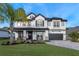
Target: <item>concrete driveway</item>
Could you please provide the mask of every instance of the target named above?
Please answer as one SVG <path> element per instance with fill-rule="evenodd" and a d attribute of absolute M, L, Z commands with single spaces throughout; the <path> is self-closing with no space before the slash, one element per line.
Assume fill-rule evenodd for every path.
<path fill-rule="evenodd" d="M 75 42 L 72 42 L 68 40 L 67 41 L 59 40 L 53 40 L 49 42 L 45 42 L 48 44 L 57 46 L 62 47 L 68 48 L 72 49 L 79 50 L 79 43 Z"/>

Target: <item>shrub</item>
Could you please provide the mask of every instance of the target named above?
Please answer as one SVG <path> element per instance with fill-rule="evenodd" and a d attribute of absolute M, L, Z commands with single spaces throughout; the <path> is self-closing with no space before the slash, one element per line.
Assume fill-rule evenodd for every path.
<path fill-rule="evenodd" d="M 9 45 L 11 43 L 8 41 L 6 42 L 2 42 L 1 46 L 2 45 Z"/>
<path fill-rule="evenodd" d="M 73 32 L 68 35 L 71 37 L 71 41 L 75 42 L 78 41 L 79 35 L 79 33 L 77 32 Z"/>
<path fill-rule="evenodd" d="M 16 41 L 13 41 L 11 44 L 10 41 L 5 41 L 0 44 L 2 45 L 13 45 L 17 44 Z"/>
<path fill-rule="evenodd" d="M 33 40 L 26 40 L 25 43 L 30 43 L 31 45 L 32 41 Z"/>

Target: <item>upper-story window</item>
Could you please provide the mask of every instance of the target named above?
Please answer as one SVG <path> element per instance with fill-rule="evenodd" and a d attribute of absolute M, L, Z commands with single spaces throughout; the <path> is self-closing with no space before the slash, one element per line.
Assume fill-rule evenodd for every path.
<path fill-rule="evenodd" d="M 41 27 L 44 26 L 44 21 L 39 19 L 40 20 L 36 20 L 36 25 L 37 27 Z"/>
<path fill-rule="evenodd" d="M 54 27 L 60 27 L 60 22 L 58 21 L 54 21 L 56 22 L 53 22 Z"/>
<path fill-rule="evenodd" d="M 65 22 L 61 22 L 61 25 L 64 26 L 65 24 Z"/>
<path fill-rule="evenodd" d="M 35 16 L 33 16 L 31 14 L 30 19 L 31 19 Z"/>

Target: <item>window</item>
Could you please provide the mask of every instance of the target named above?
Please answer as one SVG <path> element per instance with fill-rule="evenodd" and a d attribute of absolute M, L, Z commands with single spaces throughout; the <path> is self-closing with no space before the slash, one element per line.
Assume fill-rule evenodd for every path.
<path fill-rule="evenodd" d="M 40 27 L 43 26 L 44 26 L 44 21 L 39 19 L 39 20 L 36 21 L 36 26 Z"/>
<path fill-rule="evenodd" d="M 58 21 L 56 21 L 52 24 L 54 24 L 54 27 L 60 27 L 60 22 Z"/>
<path fill-rule="evenodd" d="M 64 22 L 61 22 L 61 25 L 64 26 L 65 25 Z"/>
<path fill-rule="evenodd" d="M 30 19 L 34 18 L 32 17 L 34 16 L 30 16 Z"/>

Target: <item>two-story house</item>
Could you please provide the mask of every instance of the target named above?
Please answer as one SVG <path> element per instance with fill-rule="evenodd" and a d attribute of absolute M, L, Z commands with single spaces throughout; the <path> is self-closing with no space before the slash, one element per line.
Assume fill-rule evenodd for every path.
<path fill-rule="evenodd" d="M 30 15 L 29 13 L 27 19 L 28 17 L 29 21 L 25 23 L 21 22 L 14 22 L 14 33 L 15 31 L 18 35 L 17 34 L 18 38 L 20 38 L 24 40 L 66 40 L 66 24 L 67 20 L 63 20 L 65 19 L 55 17 L 51 18 L 47 18 L 44 16 L 40 14 L 36 15 L 34 13 L 30 13 Z"/>

